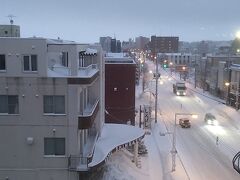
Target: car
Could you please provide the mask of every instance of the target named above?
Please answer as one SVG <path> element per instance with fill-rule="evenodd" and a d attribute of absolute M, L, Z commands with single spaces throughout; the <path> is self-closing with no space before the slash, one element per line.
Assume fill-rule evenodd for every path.
<path fill-rule="evenodd" d="M 206 113 L 204 119 L 205 122 L 210 125 L 218 125 L 218 123 L 214 115 L 210 113 Z"/>
<path fill-rule="evenodd" d="M 179 119 L 179 125 L 183 128 L 190 128 L 191 126 L 190 120 L 187 118 L 183 118 Z"/>

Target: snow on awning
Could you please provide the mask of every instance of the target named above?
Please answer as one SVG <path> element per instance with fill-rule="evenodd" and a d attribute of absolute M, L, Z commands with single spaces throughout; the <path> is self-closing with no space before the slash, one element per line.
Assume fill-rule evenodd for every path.
<path fill-rule="evenodd" d="M 125 146 L 125 145 L 139 140 L 143 138 L 145 134 L 144 130 L 137 127 L 128 125 L 120 124 L 104 124 L 102 131 L 102 132 L 96 143 L 95 148 L 94 154 L 92 160 L 92 162 L 87 166 L 91 168 L 101 163 L 107 158 L 109 154 L 120 146 Z"/>
<path fill-rule="evenodd" d="M 80 55 L 87 56 L 96 56 L 97 54 L 97 50 L 96 49 L 92 49 L 88 48 L 84 51 L 82 51 L 81 50 Z"/>

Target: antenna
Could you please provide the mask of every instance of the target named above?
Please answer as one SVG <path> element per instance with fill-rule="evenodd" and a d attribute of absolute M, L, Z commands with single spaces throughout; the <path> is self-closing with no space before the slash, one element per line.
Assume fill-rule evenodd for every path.
<path fill-rule="evenodd" d="M 14 17 L 17 17 L 11 14 L 10 14 L 7 16 L 10 20 L 10 24 L 13 25 L 14 21 L 13 20 Z"/>

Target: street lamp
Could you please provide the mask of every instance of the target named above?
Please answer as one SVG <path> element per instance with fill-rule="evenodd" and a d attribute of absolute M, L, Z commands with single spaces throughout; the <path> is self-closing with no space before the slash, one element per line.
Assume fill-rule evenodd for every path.
<path fill-rule="evenodd" d="M 236 100 L 235 105 L 236 110 L 238 110 L 239 101 L 238 103 L 239 99 L 238 97 L 239 95 L 239 82 L 225 82 L 225 86 L 227 86 L 228 88 L 228 90 L 226 100 L 226 105 L 229 99 L 229 87 L 231 85 L 237 84 L 236 85 L 237 87 L 235 91 L 235 97 L 236 95 L 235 100 Z"/>
<path fill-rule="evenodd" d="M 176 156 L 177 152 L 176 147 L 176 124 L 177 116 L 183 116 L 181 115 L 188 116 L 192 116 L 192 118 L 198 118 L 198 115 L 190 113 L 175 113 L 175 118 L 174 129 L 173 134 L 172 149 L 171 151 L 172 155 L 172 171 L 175 171 L 176 165 Z"/>

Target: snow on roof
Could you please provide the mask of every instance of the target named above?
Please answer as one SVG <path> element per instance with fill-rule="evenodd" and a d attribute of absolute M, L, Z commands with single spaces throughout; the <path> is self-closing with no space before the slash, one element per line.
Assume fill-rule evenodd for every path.
<path fill-rule="evenodd" d="M 230 68 L 232 70 L 240 71 L 240 64 L 232 64 Z"/>
<path fill-rule="evenodd" d="M 144 134 L 144 130 L 133 126 L 121 124 L 104 124 L 100 137 L 99 137 L 95 146 L 95 149 L 92 161 L 89 165 L 89 167 L 93 167 L 99 164 L 105 160 L 109 153 L 113 151 L 116 147 L 135 141 L 141 138 L 143 138 Z"/>
<path fill-rule="evenodd" d="M 106 57 L 117 58 L 124 58 L 128 57 L 126 53 L 106 53 Z"/>
<path fill-rule="evenodd" d="M 98 50 L 94 49 L 87 48 L 85 53 L 88 54 L 96 54 L 98 52 L 96 51 Z"/>

